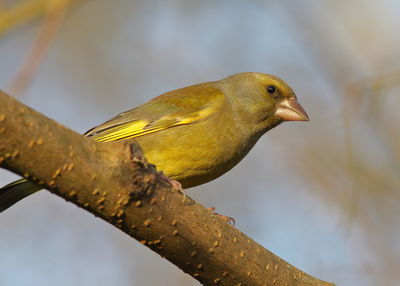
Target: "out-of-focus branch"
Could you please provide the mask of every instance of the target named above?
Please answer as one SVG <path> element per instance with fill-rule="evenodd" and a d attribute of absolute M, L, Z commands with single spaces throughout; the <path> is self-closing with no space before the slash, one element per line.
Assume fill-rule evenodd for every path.
<path fill-rule="evenodd" d="M 26 1 L 16 5 L 14 7 L 7 9 L 3 7 L 0 13 L 0 34 L 2 34 L 14 27 L 26 22 L 30 21 L 44 14 L 47 6 L 48 0 L 29 0 L 31 1 Z"/>
<path fill-rule="evenodd" d="M 206 285 L 333 285 L 314 278 L 290 265 L 211 213 L 205 208 L 188 197 L 184 201 L 182 194 L 173 191 L 151 164 L 147 163 L 143 157 L 139 146 L 132 140 L 108 143 L 98 143 L 72 131 L 27 107 L 0 91 L 0 166 L 19 174 L 100 217 L 112 224 L 169 260 L 187 273 Z"/>
<path fill-rule="evenodd" d="M 51 43 L 58 31 L 64 17 L 66 11 L 72 0 L 58 0 L 52 2 L 52 5 L 48 5 L 46 14 L 32 48 L 29 52 L 20 69 L 16 76 L 11 83 L 8 91 L 15 96 L 18 96 L 25 91 L 32 79 L 36 71 L 46 55 Z"/>
<path fill-rule="evenodd" d="M 27 88 L 47 53 L 51 43 L 58 31 L 67 10 L 77 0 L 27 0 L 7 8 L 0 9 L 0 34 L 5 32 L 19 25 L 39 17 L 44 16 L 40 29 L 31 49 L 29 51 L 18 72 L 13 79 L 8 90 L 11 93 L 15 96 L 21 95 Z"/>
<path fill-rule="evenodd" d="M 0 12 L 0 35 L 7 32 L 13 28 L 38 18 L 46 14 L 55 7 L 53 6 L 62 5 L 64 1 L 67 5 L 76 1 L 77 0 L 26 0 L 12 6 L 11 8 L 1 7 Z"/>

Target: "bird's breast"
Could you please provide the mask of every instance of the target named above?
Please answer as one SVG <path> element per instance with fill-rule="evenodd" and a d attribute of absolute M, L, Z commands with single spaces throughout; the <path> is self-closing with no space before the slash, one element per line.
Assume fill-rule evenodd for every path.
<path fill-rule="evenodd" d="M 248 152 L 254 144 L 254 142 L 239 132 L 232 122 L 228 120 L 219 121 L 214 120 L 211 124 L 205 121 L 199 123 L 175 127 L 151 134 L 136 138 L 141 146 L 148 161 L 156 166 L 158 170 L 162 170 L 166 175 L 181 182 L 182 186 L 185 188 L 196 186 L 210 181 L 222 175 L 236 165 Z"/>

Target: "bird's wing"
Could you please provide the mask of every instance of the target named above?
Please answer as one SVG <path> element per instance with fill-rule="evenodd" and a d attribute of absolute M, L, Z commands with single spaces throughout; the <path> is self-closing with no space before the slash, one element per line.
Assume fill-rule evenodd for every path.
<path fill-rule="evenodd" d="M 223 108 L 225 99 L 224 95 L 221 91 L 214 87 L 197 85 L 167 93 L 155 98 L 147 103 L 138 107 L 120 114 L 108 121 L 86 132 L 84 136 L 93 137 L 94 140 L 102 142 L 119 140 L 137 137 L 162 130 L 182 125 L 191 124 L 204 119 L 218 112 Z"/>

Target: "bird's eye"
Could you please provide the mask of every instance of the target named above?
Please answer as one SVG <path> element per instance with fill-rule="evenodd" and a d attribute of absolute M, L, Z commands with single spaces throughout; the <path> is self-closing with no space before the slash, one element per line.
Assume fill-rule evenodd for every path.
<path fill-rule="evenodd" d="M 276 92 L 277 88 L 275 86 L 271 85 L 270 85 L 266 87 L 266 91 L 270 94 L 274 94 Z"/>

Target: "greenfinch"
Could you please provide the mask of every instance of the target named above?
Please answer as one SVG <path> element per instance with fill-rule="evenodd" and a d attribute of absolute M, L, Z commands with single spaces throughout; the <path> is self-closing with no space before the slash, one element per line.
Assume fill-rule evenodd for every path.
<path fill-rule="evenodd" d="M 295 93 L 285 82 L 277 77 L 265 73 L 238 73 L 218 81 L 203 83 L 171 91 L 161 95 L 133 109 L 122 113 L 85 133 L 86 136 L 100 142 L 114 141 L 135 138 L 142 148 L 146 158 L 167 176 L 180 182 L 183 188 L 188 188 L 208 182 L 222 175 L 228 171 L 244 158 L 260 137 L 267 131 L 285 121 L 308 121 L 308 116 L 297 100 Z M 0 189 L 0 212 L 6 209 L 21 199 L 39 190 L 41 188 L 23 178 Z"/>

